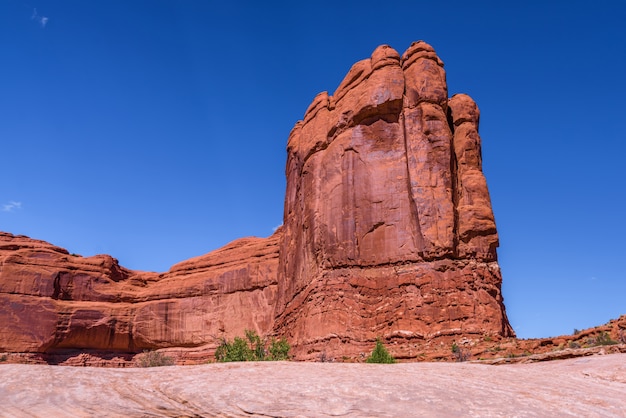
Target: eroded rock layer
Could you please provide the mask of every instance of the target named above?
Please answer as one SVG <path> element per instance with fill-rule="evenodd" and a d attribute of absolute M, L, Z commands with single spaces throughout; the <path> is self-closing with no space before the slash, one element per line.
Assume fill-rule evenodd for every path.
<path fill-rule="evenodd" d="M 49 353 L 67 350 L 97 350 L 105 352 L 129 352 L 168 347 L 215 347 L 220 338 L 243 334 L 244 328 L 288 338 L 298 359 L 313 359 L 321 353 L 354 356 L 369 350 L 377 336 L 393 342 L 395 351 L 404 358 L 415 358 L 415 342 L 441 337 L 476 335 L 513 336 L 502 302 L 500 273 L 496 255 L 498 238 L 481 160 L 478 107 L 468 95 L 456 95 L 449 99 L 443 64 L 429 45 L 421 41 L 415 43 L 401 56 L 389 46 L 379 46 L 369 58 L 355 64 L 332 96 L 321 92 L 294 128 L 288 140 L 284 224 L 272 237 L 240 239 L 214 252 L 180 263 L 163 274 L 129 271 L 108 256 L 80 257 L 47 243 L 0 232 L 0 351 Z"/>
<path fill-rule="evenodd" d="M 253 329 L 264 335 L 272 331 L 277 288 L 278 244 L 280 233 L 266 239 L 250 238 L 235 241 L 219 250 L 175 265 L 166 273 L 161 274 L 130 271 L 119 266 L 116 260 L 108 256 L 82 257 L 68 254 L 66 250 L 29 238 L 0 233 L 0 324 L 0 351 L 19 352 L 52 352 L 56 350 L 85 349 L 105 351 L 134 352 L 165 347 L 215 346 L 220 338 L 243 334 L 245 329 Z"/>

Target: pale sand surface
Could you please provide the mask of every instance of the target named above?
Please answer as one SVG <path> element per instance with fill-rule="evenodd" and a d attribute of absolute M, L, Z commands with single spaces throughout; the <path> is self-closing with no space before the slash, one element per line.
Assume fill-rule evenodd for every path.
<path fill-rule="evenodd" d="M 463 416 L 486 417 L 626 417 L 626 354 L 613 354 L 539 363 L 495 366 L 465 363 L 416 363 L 389 365 L 284 362 L 211 364 L 199 366 L 178 366 L 143 369 L 110 369 L 8 364 L 0 365 L 0 417 L 208 417 L 212 416 L 283 417 L 456 417 Z"/>

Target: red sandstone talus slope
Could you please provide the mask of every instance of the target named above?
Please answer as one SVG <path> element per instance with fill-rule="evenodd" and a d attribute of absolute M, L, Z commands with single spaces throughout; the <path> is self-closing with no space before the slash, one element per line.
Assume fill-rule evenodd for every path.
<path fill-rule="evenodd" d="M 481 160 L 478 108 L 468 95 L 456 95 L 449 99 L 443 63 L 428 44 L 417 41 L 401 56 L 389 46 L 379 46 L 369 58 L 355 64 L 332 96 L 321 92 L 292 131 L 287 144 L 287 185 L 283 228 L 271 237 L 242 239 L 207 255 L 178 264 L 164 274 L 128 271 L 109 256 L 79 257 L 46 243 L 8 234 L 0 234 L 0 323 L 0 351 L 53 352 L 66 349 L 90 349 L 108 352 L 130 352 L 163 347 L 214 347 L 220 337 L 240 334 L 247 328 L 288 338 L 298 359 L 311 359 L 323 352 L 338 356 L 355 356 L 370 349 L 377 336 L 392 344 L 393 354 L 406 358 L 418 357 L 417 343 L 435 338 L 486 335 L 513 336 L 502 302 L 500 270 L 496 260 L 497 234 Z"/>

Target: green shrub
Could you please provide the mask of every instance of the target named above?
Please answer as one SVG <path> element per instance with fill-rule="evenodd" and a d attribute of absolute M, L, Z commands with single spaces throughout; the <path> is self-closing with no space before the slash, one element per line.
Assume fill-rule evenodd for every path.
<path fill-rule="evenodd" d="M 140 367 L 151 367 L 170 366 L 175 364 L 174 359 L 159 352 L 155 351 L 150 351 L 146 350 L 138 356 L 137 365 Z"/>
<path fill-rule="evenodd" d="M 269 351 L 269 356 L 268 360 L 273 361 L 285 360 L 289 360 L 289 355 L 290 345 L 286 339 L 282 338 L 279 340 L 272 339 L 270 344 Z"/>
<path fill-rule="evenodd" d="M 366 360 L 367 363 L 378 363 L 389 364 L 396 363 L 395 359 L 387 350 L 380 339 L 379 337 L 376 341 L 376 345 L 371 354 Z"/>
<path fill-rule="evenodd" d="M 245 338 L 237 337 L 231 342 L 225 339 L 222 340 L 215 353 L 216 361 L 221 362 L 254 361 L 269 361 L 288 360 L 290 347 L 289 343 L 283 338 L 279 340 L 272 338 L 268 346 L 255 331 L 245 330 Z"/>
<path fill-rule="evenodd" d="M 600 334 L 595 337 L 595 341 L 594 345 L 611 345 L 618 344 L 618 342 L 614 340 L 611 339 L 610 335 L 606 332 L 601 332 Z"/>
<path fill-rule="evenodd" d="M 249 361 L 253 361 L 253 352 L 244 338 L 236 337 L 231 343 L 224 339 L 217 349 L 215 353 L 216 360 L 220 362 Z"/>

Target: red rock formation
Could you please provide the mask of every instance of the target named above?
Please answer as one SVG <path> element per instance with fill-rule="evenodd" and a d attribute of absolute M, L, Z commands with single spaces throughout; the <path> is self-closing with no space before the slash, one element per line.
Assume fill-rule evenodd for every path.
<path fill-rule="evenodd" d="M 389 46 L 378 47 L 370 58 L 356 63 L 332 96 L 319 93 L 288 139 L 284 227 L 268 239 L 252 238 L 238 240 L 217 251 L 180 263 L 164 274 L 137 272 L 122 268 L 111 256 L 78 257 L 44 242 L 0 233 L 0 324 L 0 351 L 52 353 L 70 349 L 131 352 L 164 347 L 214 347 L 219 337 L 241 334 L 245 328 L 287 337 L 299 359 L 315 358 L 322 351 L 336 355 L 355 355 L 368 350 L 377 336 L 394 342 L 394 353 L 409 359 L 416 356 L 415 343 L 439 337 L 493 334 L 501 336 L 513 335 L 502 304 L 500 271 L 496 260 L 497 234 L 486 183 L 482 170 L 477 106 L 467 95 L 448 96 L 443 63 L 428 44 L 417 41 L 401 56 Z"/>
<path fill-rule="evenodd" d="M 0 324 L 0 352 L 50 352 L 73 349 L 132 352 L 163 347 L 192 347 L 204 345 L 215 346 L 219 337 L 240 335 L 247 327 L 265 335 L 271 331 L 277 290 L 278 244 L 279 232 L 268 239 L 250 238 L 235 241 L 219 250 L 175 265 L 166 273 L 161 274 L 130 271 L 119 266 L 116 260 L 108 256 L 81 257 L 68 254 L 66 250 L 29 238 L 0 233 Z"/>
<path fill-rule="evenodd" d="M 297 342 L 300 355 L 305 356 L 323 350 L 337 351 L 347 344 L 352 350 L 359 349 L 379 336 L 396 339 L 401 345 L 442 335 L 494 334 L 507 336 L 513 334 L 505 315 L 500 289 L 501 275 L 496 261 L 497 233 L 486 184 L 482 171 L 477 107 L 468 96 L 458 95 L 448 100 L 443 64 L 428 44 L 417 41 L 401 56 L 389 46 L 378 47 L 370 58 L 356 63 L 333 95 L 319 94 L 293 130 L 288 143 L 287 188 L 279 274 L 278 332 Z"/>

